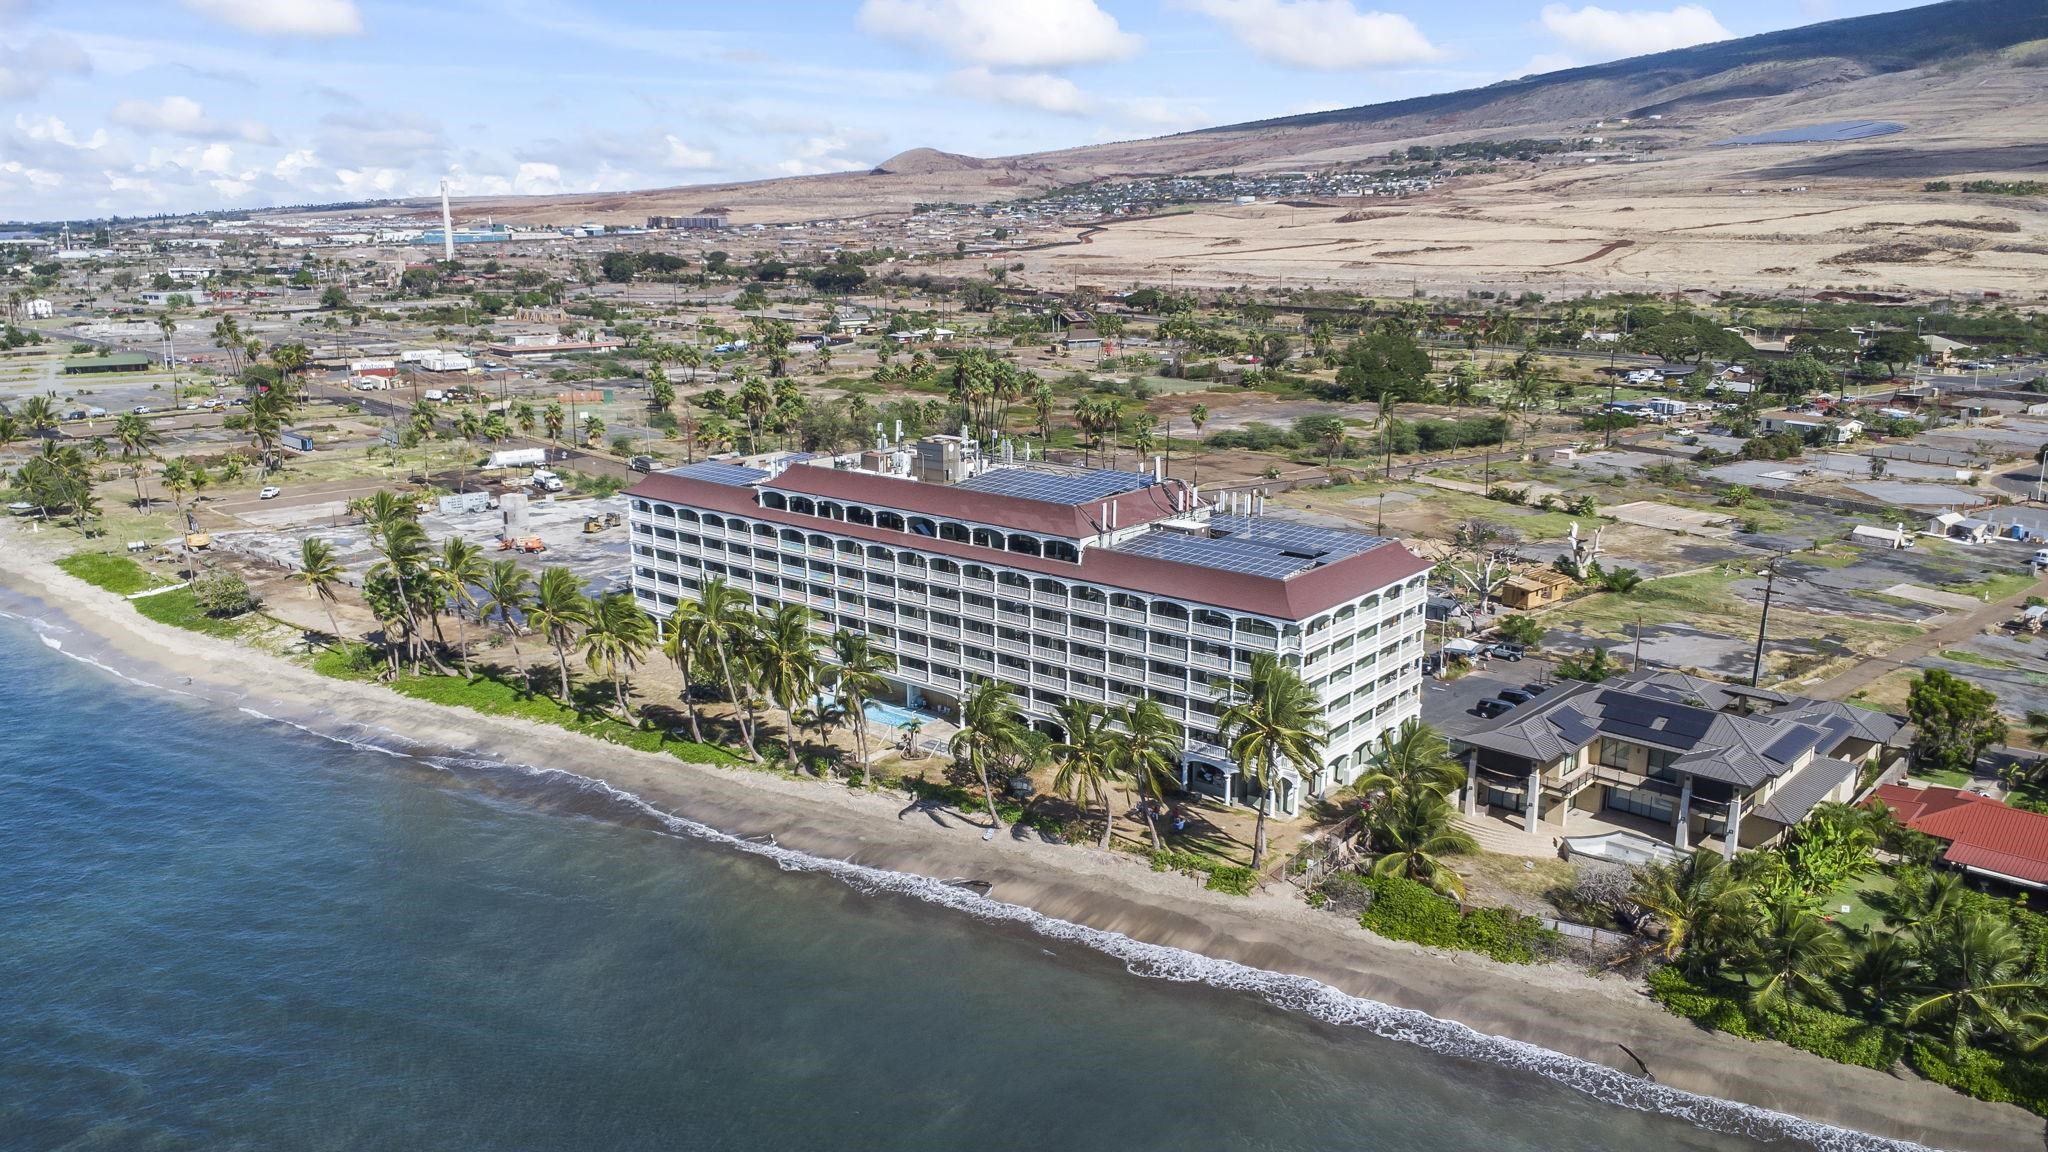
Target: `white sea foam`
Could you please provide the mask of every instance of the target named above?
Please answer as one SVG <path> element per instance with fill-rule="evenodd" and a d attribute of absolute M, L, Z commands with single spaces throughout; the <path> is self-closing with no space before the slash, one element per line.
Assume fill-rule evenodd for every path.
<path fill-rule="evenodd" d="M 906 896 L 989 921 L 1022 925 L 1047 938 L 1079 944 L 1121 961 L 1132 975 L 1253 994 L 1281 1008 L 1451 1056 L 1473 1059 L 1530 1072 L 1612 1105 L 1680 1118 L 1704 1129 L 1767 1141 L 1794 1141 L 1824 1152 L 1930 1152 L 1921 1145 L 1865 1134 L 1750 1105 L 1683 1091 L 1528 1043 L 1480 1032 L 1465 1025 L 1345 993 L 1316 979 L 1270 971 L 1059 919 L 937 879 L 820 857 L 754 838 L 743 838 L 658 808 L 633 793 L 576 773 L 465 754 L 432 754 L 393 732 L 352 733 L 316 727 L 242 706 L 241 713 L 359 749 L 424 762 L 446 771 L 512 771 L 555 780 L 637 811 L 674 833 L 769 859 L 786 871 L 829 874 L 859 891 Z M 91 658 L 64 650 L 62 643 L 39 628 L 38 635 L 48 647 L 135 684 L 160 689 Z"/>

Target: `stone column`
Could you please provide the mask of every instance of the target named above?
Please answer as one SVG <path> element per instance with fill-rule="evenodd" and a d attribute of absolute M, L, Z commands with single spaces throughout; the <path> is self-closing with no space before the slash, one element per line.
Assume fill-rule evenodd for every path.
<path fill-rule="evenodd" d="M 1673 842 L 1674 846 L 1682 852 L 1689 849 L 1689 830 L 1690 808 L 1693 792 L 1694 779 L 1690 774 L 1683 778 L 1681 794 L 1677 810 Z"/>
<path fill-rule="evenodd" d="M 1466 816 L 1476 816 L 1478 783 L 1477 769 L 1478 749 L 1475 747 L 1468 750 L 1466 768 L 1466 782 L 1462 810 Z"/>
<path fill-rule="evenodd" d="M 1537 766 L 1529 773 L 1527 785 L 1528 791 L 1525 800 L 1525 830 L 1531 835 L 1540 835 L 1541 795 L 1541 767 Z"/>
<path fill-rule="evenodd" d="M 1734 793 L 1729 800 L 1726 833 L 1724 839 L 1724 857 L 1730 860 L 1734 858 L 1738 849 L 1742 809 L 1742 796 L 1738 793 Z"/>

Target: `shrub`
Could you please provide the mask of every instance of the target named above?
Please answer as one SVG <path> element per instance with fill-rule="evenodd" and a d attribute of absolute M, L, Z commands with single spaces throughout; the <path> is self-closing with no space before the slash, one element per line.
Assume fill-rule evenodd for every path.
<path fill-rule="evenodd" d="M 1528 964 L 1536 960 L 1536 945 L 1549 936 L 1539 921 L 1505 908 L 1487 907 L 1461 912 L 1456 905 L 1420 883 L 1400 876 L 1361 876 L 1356 882 L 1371 894 L 1371 905 L 1358 917 L 1361 926 L 1381 936 L 1430 946 L 1476 952 L 1505 963 Z"/>
<path fill-rule="evenodd" d="M 1239 896 L 1249 896 L 1257 884 L 1257 873 L 1248 867 L 1232 865 L 1190 852 L 1164 849 L 1151 852 L 1149 856 L 1152 870 L 1156 872 L 1176 871 L 1191 877 L 1200 876 L 1205 877 L 1204 888 Z"/>
<path fill-rule="evenodd" d="M 190 590 L 195 600 L 208 615 L 220 617 L 232 617 L 253 607 L 253 598 L 246 583 L 233 572 L 217 569 L 200 575 L 191 582 Z"/>
<path fill-rule="evenodd" d="M 1907 1052 L 1907 1062 L 1926 1078 L 1978 1099 L 2016 1104 L 2036 1114 L 2048 1115 L 2048 1066 L 2039 1061 L 1967 1047 L 1947 1053 L 1929 1043 L 1914 1043 Z"/>
<path fill-rule="evenodd" d="M 1736 997 L 1705 989 L 1686 981 L 1675 968 L 1663 967 L 1652 973 L 1648 980 L 1651 995 L 1672 1012 L 1713 1029 L 1752 1040 L 1772 1039 L 1834 1061 L 1882 1070 L 1892 1067 L 1904 1053 L 1904 1037 L 1885 1026 L 1791 1001 L 1749 1007 Z"/>

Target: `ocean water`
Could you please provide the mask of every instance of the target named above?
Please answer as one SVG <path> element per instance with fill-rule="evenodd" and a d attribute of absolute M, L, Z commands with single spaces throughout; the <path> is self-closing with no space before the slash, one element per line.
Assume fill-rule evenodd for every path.
<path fill-rule="evenodd" d="M 0 620 L 0 1150 L 1010 1149 L 1663 1150 L 1878 1146 L 1867 1139 L 1657 1089 L 1296 982 L 1048 922 L 964 893 L 722 840 L 560 773 L 356 747 L 115 676 L 60 653 L 24 620 Z"/>

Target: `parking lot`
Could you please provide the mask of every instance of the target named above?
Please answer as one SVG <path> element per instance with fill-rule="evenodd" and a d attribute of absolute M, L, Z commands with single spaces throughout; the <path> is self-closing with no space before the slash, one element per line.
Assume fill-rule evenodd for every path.
<path fill-rule="evenodd" d="M 1529 655 L 1516 663 L 1491 658 L 1455 680 L 1425 680 L 1422 698 L 1422 719 L 1447 737 L 1457 737 L 1492 722 L 1472 711 L 1480 701 L 1497 696 L 1502 690 L 1522 688 L 1531 683 L 1555 683 L 1551 660 Z"/>

